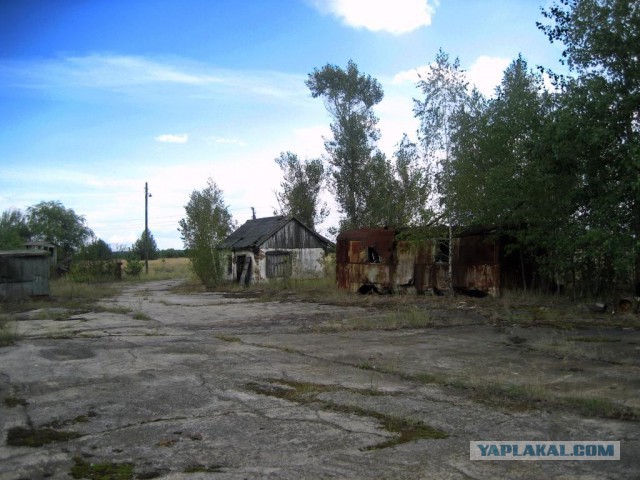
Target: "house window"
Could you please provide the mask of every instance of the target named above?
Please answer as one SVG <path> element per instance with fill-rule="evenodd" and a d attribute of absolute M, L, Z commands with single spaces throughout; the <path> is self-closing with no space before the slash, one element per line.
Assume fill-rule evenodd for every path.
<path fill-rule="evenodd" d="M 291 256 L 289 252 L 269 252 L 266 256 L 266 274 L 267 278 L 282 278 L 291 276 Z"/>

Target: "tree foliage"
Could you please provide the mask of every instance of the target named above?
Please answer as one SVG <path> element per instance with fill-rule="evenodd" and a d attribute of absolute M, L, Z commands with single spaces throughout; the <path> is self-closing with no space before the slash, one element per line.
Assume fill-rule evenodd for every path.
<path fill-rule="evenodd" d="M 378 81 L 370 76 L 360 73 L 357 66 L 353 61 L 349 61 L 345 70 L 329 63 L 321 69 L 316 69 L 310 74 L 306 83 L 314 98 L 321 97 L 332 119 L 331 128 L 333 138 L 324 140 L 331 171 L 330 184 L 342 216 L 341 228 L 355 228 L 365 225 L 375 179 L 371 173 L 372 166 L 380 167 L 380 155 L 375 144 L 379 138 L 378 120 L 373 111 L 373 107 L 383 99 L 383 90 Z"/>
<path fill-rule="evenodd" d="M 103 240 L 98 238 L 93 241 L 83 246 L 77 255 L 78 259 L 85 260 L 94 260 L 107 261 L 113 259 L 113 254 L 112 250 L 108 244 Z"/>
<path fill-rule="evenodd" d="M 294 216 L 311 229 L 322 223 L 329 213 L 326 203 L 319 198 L 326 175 L 322 160 L 316 159 L 301 161 L 296 154 L 289 152 L 281 153 L 275 161 L 283 172 L 283 180 L 280 185 L 282 190 L 275 193 L 279 206 L 280 214 Z"/>
<path fill-rule="evenodd" d="M 63 255 L 71 255 L 79 250 L 86 242 L 94 236 L 93 231 L 87 226 L 84 216 L 78 215 L 71 209 L 66 209 L 60 201 L 43 201 L 27 209 L 28 226 L 30 231 L 32 240 L 45 241 L 53 243 L 59 246 Z"/>
<path fill-rule="evenodd" d="M 30 239 L 30 233 L 26 218 L 20 210 L 14 209 L 10 209 L 3 212 L 0 218 L 0 250 L 25 249 L 25 243 Z"/>
<path fill-rule="evenodd" d="M 435 60 L 430 66 L 428 73 L 420 76 L 417 86 L 423 95 L 424 100 L 414 99 L 414 115 L 420 120 L 419 139 L 424 149 L 426 160 L 432 164 L 445 163 L 449 160 L 449 154 L 452 143 L 451 138 L 452 132 L 451 119 L 456 111 L 463 108 L 468 103 L 469 95 L 467 90 L 468 82 L 457 58 L 451 62 L 447 53 L 440 49 L 437 54 Z"/>
<path fill-rule="evenodd" d="M 144 230 L 141 235 L 131 247 L 131 253 L 136 259 L 144 260 L 147 258 L 144 252 L 148 252 L 148 260 L 154 260 L 158 258 L 158 248 L 154 236 L 150 230 Z"/>
<path fill-rule="evenodd" d="M 554 142 L 557 146 L 554 162 L 556 169 L 576 181 L 574 218 L 583 228 L 579 256 L 576 260 L 584 275 L 599 279 L 593 289 L 597 290 L 604 284 L 613 285 L 633 276 L 636 296 L 640 294 L 640 141 L 638 136 L 640 128 L 640 7 L 638 3 L 621 0 L 558 0 L 542 12 L 547 24 L 538 23 L 551 42 L 559 42 L 564 46 L 563 60 L 575 76 L 560 78 L 561 91 Z"/>
<path fill-rule="evenodd" d="M 199 191 L 194 189 L 185 208 L 186 217 L 180 220 L 179 229 L 187 254 L 190 259 L 193 271 L 205 286 L 214 286 L 222 280 L 224 275 L 223 254 L 217 247 L 232 231 L 235 227 L 235 223 L 224 202 L 223 192 L 210 177 L 207 183 L 207 187 Z"/>

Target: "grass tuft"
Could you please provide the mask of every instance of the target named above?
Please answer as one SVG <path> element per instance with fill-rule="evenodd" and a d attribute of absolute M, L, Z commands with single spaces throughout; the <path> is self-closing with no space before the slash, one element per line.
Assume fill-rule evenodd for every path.
<path fill-rule="evenodd" d="M 13 396 L 9 396 L 4 399 L 4 403 L 7 407 L 12 408 L 19 406 L 27 407 L 28 403 L 26 399 L 25 399 Z"/>
<path fill-rule="evenodd" d="M 7 434 L 7 445 L 12 446 L 16 446 L 39 447 L 51 443 L 68 441 L 80 437 L 79 433 L 71 431 L 60 431 L 48 428 L 43 428 L 35 429 L 20 427 L 12 427 Z"/>
<path fill-rule="evenodd" d="M 240 343 L 243 341 L 239 338 L 240 337 L 223 334 L 218 334 L 214 335 L 214 337 L 220 340 L 231 343 Z"/>
<path fill-rule="evenodd" d="M 2 315 L 4 316 L 0 316 L 0 347 L 4 347 L 14 345 L 19 338 L 17 330 L 17 322 L 13 320 L 11 316 L 6 316 Z"/>
<path fill-rule="evenodd" d="M 72 478 L 77 479 L 102 480 L 129 480 L 134 478 L 134 465 L 130 463 L 90 463 L 79 457 L 74 457 L 74 464 L 69 473 Z"/>

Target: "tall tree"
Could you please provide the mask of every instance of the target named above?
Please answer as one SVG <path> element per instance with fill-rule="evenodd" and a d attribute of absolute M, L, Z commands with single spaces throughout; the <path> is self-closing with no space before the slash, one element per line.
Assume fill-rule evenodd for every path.
<path fill-rule="evenodd" d="M 498 226 L 503 234 L 508 234 L 518 245 L 520 253 L 527 250 L 533 255 L 545 251 L 540 260 L 553 276 L 568 268 L 564 261 L 568 258 L 559 228 L 566 227 L 573 212 L 571 205 L 573 190 L 550 168 L 549 161 L 553 150 L 549 133 L 553 111 L 552 97 L 545 90 L 541 75 L 530 70 L 525 60 L 520 56 L 505 70 L 501 84 L 496 89 L 494 97 L 488 100 L 476 98 L 464 108 L 456 112 L 452 118 L 453 129 L 451 158 L 444 171 L 443 183 L 453 216 L 459 224 L 486 224 Z M 532 279 L 523 278 L 523 287 L 531 285 Z"/>
<path fill-rule="evenodd" d="M 214 286 L 222 280 L 224 275 L 223 254 L 217 247 L 231 232 L 234 228 L 235 224 L 224 202 L 223 192 L 210 177 L 204 190 L 194 190 L 191 194 L 188 203 L 185 207 L 186 217 L 180 220 L 179 229 L 184 245 L 191 262 L 191 268 L 205 286 Z"/>
<path fill-rule="evenodd" d="M 463 108 L 469 99 L 466 77 L 458 59 L 451 62 L 447 53 L 440 49 L 427 74 L 421 77 L 417 85 L 424 96 L 424 100 L 414 99 L 414 115 L 420 120 L 419 137 L 425 152 L 428 167 L 435 168 L 438 190 L 441 196 L 440 202 L 449 226 L 449 270 L 448 275 L 449 291 L 453 293 L 452 230 L 452 206 L 450 200 L 445 194 L 441 173 L 450 161 L 450 153 L 452 146 L 452 137 L 451 118 L 457 110 Z"/>
<path fill-rule="evenodd" d="M 383 99 L 383 90 L 378 81 L 370 76 L 360 73 L 356 64 L 350 60 L 345 69 L 329 64 L 310 73 L 306 83 L 314 98 L 321 97 L 324 101 L 325 106 L 332 118 L 331 128 L 333 139 L 325 139 L 325 144 L 331 169 L 331 186 L 343 218 L 341 224 L 342 229 L 362 227 L 366 221 L 367 204 L 372 194 L 370 168 L 377 151 L 375 144 L 379 138 L 378 120 L 373 111 L 373 107 Z"/>
<path fill-rule="evenodd" d="M 282 153 L 275 160 L 283 172 L 283 180 L 280 185 L 282 190 L 276 194 L 281 215 L 293 215 L 311 229 L 322 223 L 329 213 L 328 205 L 319 198 L 325 178 L 325 169 L 321 159 L 301 161 L 296 154 L 289 152 Z"/>
<path fill-rule="evenodd" d="M 31 232 L 31 238 L 35 240 L 52 242 L 60 247 L 63 255 L 69 256 L 76 252 L 84 245 L 86 241 L 94 237 L 93 231 L 87 226 L 84 216 L 77 215 L 74 210 L 65 208 L 60 201 L 47 201 L 27 208 L 28 225 Z"/>
<path fill-rule="evenodd" d="M 637 179 L 640 174 L 640 7 L 638 2 L 624 0 L 556 0 L 542 13 L 547 22 L 537 24 L 551 41 L 564 44 L 563 60 L 575 77 L 563 78 L 562 118 L 569 121 L 563 122 L 557 132 L 558 143 L 567 147 L 558 151 L 556 159 L 557 166 L 568 174 L 573 174 L 582 184 L 582 195 L 577 198 L 576 213 L 588 228 L 586 236 L 593 239 L 587 250 L 594 251 L 598 249 L 604 254 L 596 261 L 608 265 L 614 277 L 623 278 L 631 271 L 636 295 L 640 295 L 640 183 Z"/>
<path fill-rule="evenodd" d="M 475 223 L 512 224 L 531 223 L 539 210 L 545 187 L 540 184 L 541 153 L 544 140 L 544 121 L 550 110 L 550 99 L 544 90 L 541 77 L 528 69 L 527 63 L 520 55 L 506 70 L 493 98 L 488 101 L 477 99 L 455 113 L 452 119 L 452 143 L 451 156 L 443 176 L 444 191 L 450 200 L 454 218 L 463 223 Z"/>
<path fill-rule="evenodd" d="M 467 88 L 468 84 L 465 73 L 461 68 L 458 58 L 451 62 L 447 53 L 440 49 L 437 54 L 427 73 L 420 76 L 417 86 L 424 96 L 424 100 L 414 99 L 414 115 L 420 122 L 419 133 L 419 139 L 425 151 L 426 160 L 434 165 L 442 166 L 449 161 L 449 155 L 452 145 L 452 136 L 451 119 L 456 110 L 462 108 L 468 103 L 469 95 Z"/>
<path fill-rule="evenodd" d="M 30 232 L 27 223 L 27 219 L 20 210 L 14 209 L 10 209 L 3 212 L 0 218 L 0 250 L 21 249 L 25 248 L 25 243 L 30 237 Z"/>

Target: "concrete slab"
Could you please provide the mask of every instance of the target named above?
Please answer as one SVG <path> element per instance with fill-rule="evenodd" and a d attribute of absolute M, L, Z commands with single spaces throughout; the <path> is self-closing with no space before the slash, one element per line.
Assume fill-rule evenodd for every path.
<path fill-rule="evenodd" d="M 455 327 L 407 330 L 323 332 L 322 327 L 350 318 L 375 316 L 377 312 L 361 308 L 290 302 L 260 302 L 213 293 L 188 295 L 171 293 L 173 281 L 132 285 L 105 305 L 130 308 L 131 313 L 88 313 L 64 321 L 42 318 L 42 312 L 18 323 L 20 339 L 16 345 L 0 349 L 0 480 L 70 478 L 73 466 L 131 464 L 130 478 L 268 478 L 281 479 L 320 478 L 419 478 L 452 479 L 508 478 L 631 479 L 640 471 L 640 430 L 637 422 L 587 418 L 570 410 L 544 405 L 540 408 L 515 411 L 476 401 L 463 389 L 415 380 L 426 373 L 471 384 L 493 381 L 542 387 L 559 395 L 602 395 L 622 405 L 638 406 L 640 380 L 635 347 L 640 340 L 636 331 L 624 332 L 623 341 L 602 343 L 600 353 L 578 350 L 565 338 L 547 329 L 501 330 L 476 322 Z M 614 462 L 470 462 L 470 440 L 621 440 L 622 460 Z M 370 448 L 398 437 L 383 424 L 390 417 L 427 425 L 446 433 L 446 438 L 422 438 L 383 448 Z M 36 447 L 8 445 L 9 432 L 15 427 L 76 433 L 81 436 Z M 621 332 L 599 332 L 612 338 Z"/>

